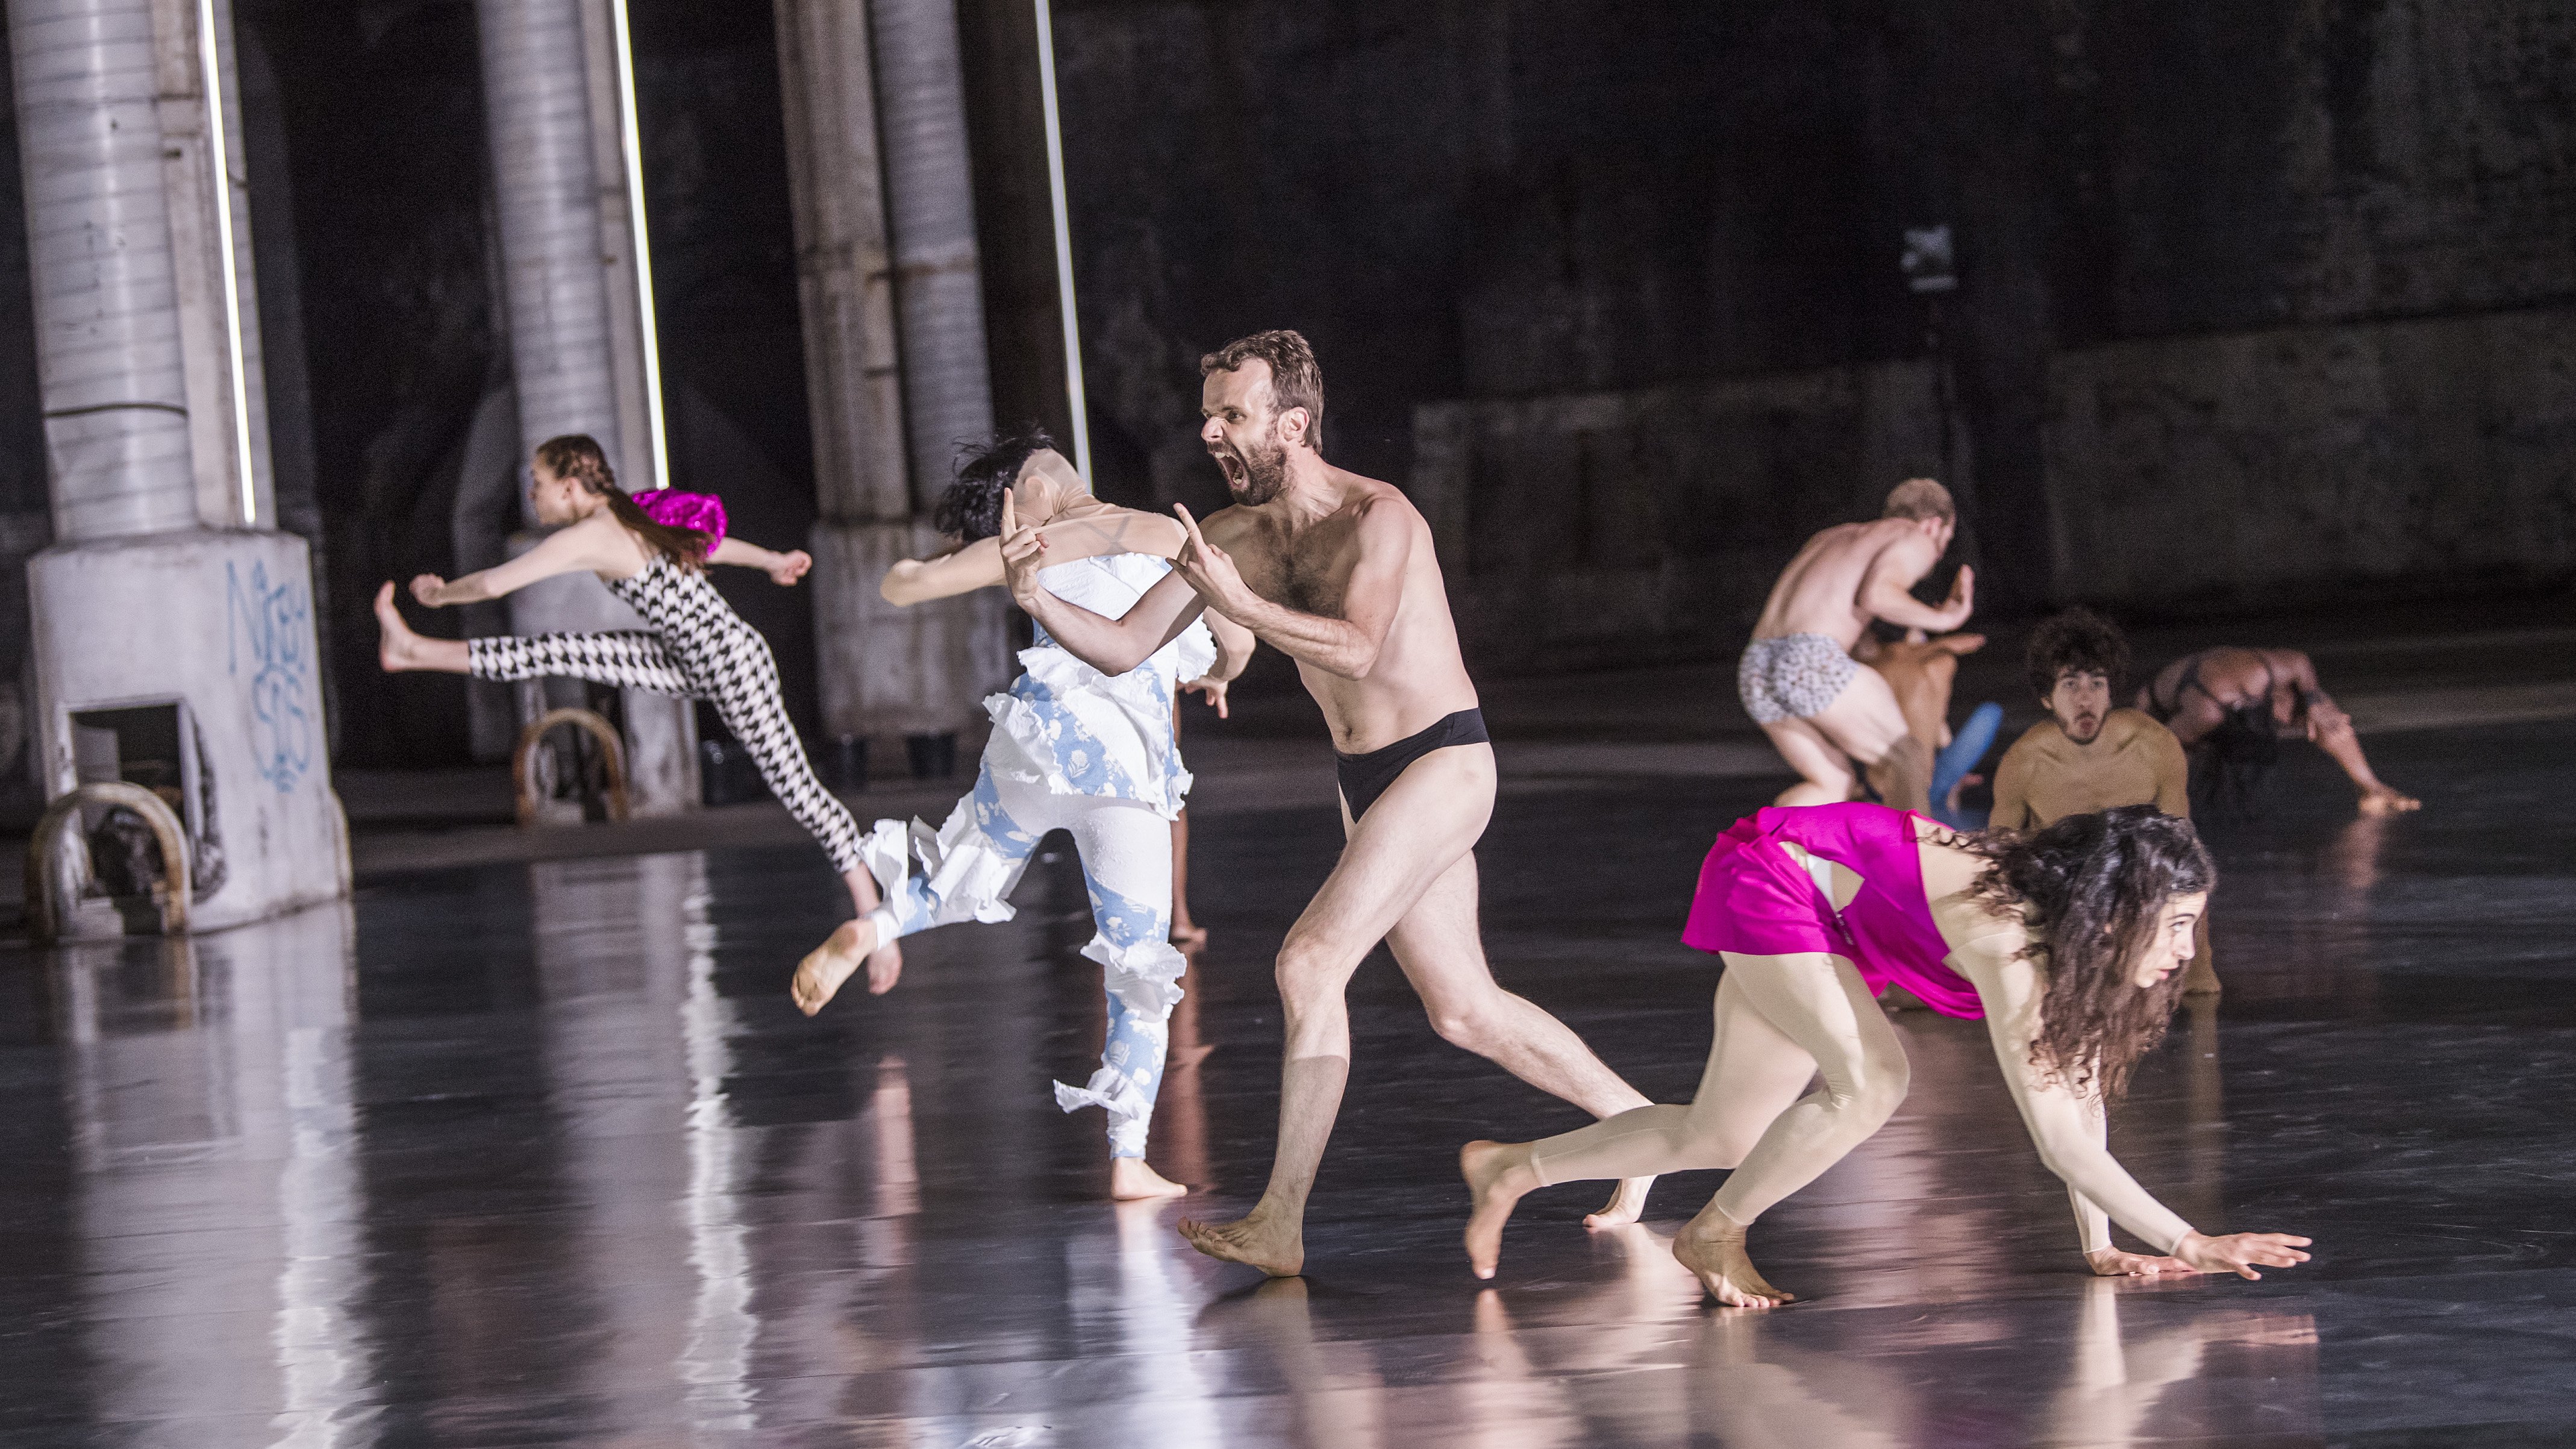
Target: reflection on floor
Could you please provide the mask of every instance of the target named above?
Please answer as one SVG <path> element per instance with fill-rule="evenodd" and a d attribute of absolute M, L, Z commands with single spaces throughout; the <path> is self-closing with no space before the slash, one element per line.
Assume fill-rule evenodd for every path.
<path fill-rule="evenodd" d="M 2318 1262 L 2256 1282 L 2111 1283 L 2082 1275 L 2062 1197 L 2021 1138 L 1974 1025 L 1904 1015 L 1914 1099 L 1879 1137 L 1756 1230 L 1763 1269 L 1813 1302 L 1764 1316 L 1704 1308 L 1666 1243 L 1715 1175 L 1660 1185 L 1651 1226 L 1587 1236 L 1580 1188 L 1534 1196 L 1512 1229 L 1496 1287 L 1466 1276 L 1451 1153 L 1468 1136 L 1556 1131 L 1574 1114 L 1437 1041 L 1382 958 L 1361 974 L 1356 1079 L 1312 1214 L 1309 1279 L 1269 1284 L 1186 1253 L 1171 1220 L 1246 1203 L 1267 1168 L 1278 1030 L 1268 953 L 1333 858 L 1334 822 L 1319 811 L 1221 815 L 1201 827 L 1192 877 L 1216 941 L 1193 972 L 1171 1072 L 1153 1156 L 1168 1174 L 1209 1188 L 1181 1205 L 1106 1205 L 1100 1120 L 1056 1114 L 1044 1084 L 1085 1074 L 1101 1015 L 1079 878 L 1068 856 L 1032 871 L 1018 921 L 921 939 L 899 993 L 800 1019 L 782 994 L 788 964 L 828 925 L 834 883 L 809 850 L 767 849 L 450 870 L 374 887 L 353 905 L 180 944 L 87 948 L 0 960 L 0 1150 L 0 1445 L 696 1444 L 1354 1446 L 2559 1443 L 2576 1432 L 2576 1236 L 2567 1227 L 2576 827 L 2552 803 L 2576 781 L 2576 728 L 2563 723 L 2399 736 L 2378 751 L 2384 773 L 2427 798 L 2420 818 L 2358 823 L 2322 766 L 2285 769 L 2266 819 L 2217 827 L 2222 1003 L 2189 1014 L 2115 1121 L 2115 1145 L 2142 1179 L 2203 1225 L 2311 1232 Z M 1670 1101 L 1689 1090 L 1704 1052 L 1711 964 L 1672 940 L 1700 852 L 1760 786 L 1664 782 L 1511 797 L 1483 849 L 1489 936 L 1500 976 L 1566 1018 L 1647 1092 Z"/>

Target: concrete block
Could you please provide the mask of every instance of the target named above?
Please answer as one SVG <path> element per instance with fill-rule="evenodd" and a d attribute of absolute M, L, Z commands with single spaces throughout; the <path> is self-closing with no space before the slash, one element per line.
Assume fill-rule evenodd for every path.
<path fill-rule="evenodd" d="M 191 530 L 50 547 L 29 563 L 37 702 L 33 720 L 42 790 L 49 800 L 79 783 L 74 715 L 181 704 L 194 729 L 192 777 L 204 794 L 193 827 L 220 847 L 225 868 L 221 883 L 201 892 L 190 922 L 198 932 L 257 920 L 348 893 L 349 871 L 346 823 L 329 778 L 307 545 L 299 536 L 277 532 Z"/>

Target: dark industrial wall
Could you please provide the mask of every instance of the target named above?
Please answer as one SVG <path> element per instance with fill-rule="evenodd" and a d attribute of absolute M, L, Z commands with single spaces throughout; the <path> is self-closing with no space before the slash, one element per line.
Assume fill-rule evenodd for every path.
<path fill-rule="evenodd" d="M 1239 0 L 1055 0 L 1093 435 L 1105 492 L 1142 503 L 1222 497 L 1194 436 L 1198 353 L 1245 330 L 1293 324 L 1315 338 L 1331 380 L 1330 455 L 1412 489 L 1433 521 L 1481 668 L 1721 654 L 1796 541 L 1918 470 L 1959 483 L 1989 603 L 2006 610 L 2082 596 L 2141 615 L 2330 603 L 2355 596 L 2564 585 L 2576 549 L 2576 10 L 2549 0 L 1960 0 L 1613 0 L 1385 5 Z M 458 549 L 511 523 L 510 479 L 464 475 L 469 442 L 508 387 L 471 0 L 237 0 L 281 511 L 318 544 L 339 757 L 362 764 L 461 761 L 473 736 L 458 680 L 378 674 L 366 601 L 380 580 L 455 568 Z M 750 537 L 801 540 L 814 507 L 771 7 L 760 0 L 634 0 L 642 116 L 677 481 L 723 494 Z M 1056 419 L 1061 388 L 1027 4 L 961 0 L 999 414 Z M 49 538 L 14 142 L 0 156 L 0 762 L 24 761 L 11 701 L 24 643 L 22 557 Z M 723 584 L 777 645 L 794 713 L 813 716 L 808 601 L 745 574 Z M 1928 301 L 1896 269 L 1903 229 L 1952 226 L 1961 287 Z"/>
<path fill-rule="evenodd" d="M 2395 0 L 2006 0 L 1322 5 L 1255 0 L 1059 0 L 1057 25 L 1096 442 L 1112 482 L 1145 499 L 1211 499 L 1217 485 L 1194 440 L 1197 353 L 1254 327 L 1296 325 L 1315 341 L 1330 383 L 1329 453 L 1413 489 L 1434 519 L 1479 662 L 1490 666 L 1724 651 L 1805 532 L 1862 511 L 1906 472 L 1941 471 L 1960 487 L 1988 602 L 2010 611 L 2081 596 L 2147 615 L 2322 603 L 2363 595 L 2562 585 L 2576 563 L 2576 10 L 2545 0 L 2433 5 Z M 1952 226 L 1960 287 L 1934 299 L 1911 294 L 1897 266 L 1903 228 Z"/>

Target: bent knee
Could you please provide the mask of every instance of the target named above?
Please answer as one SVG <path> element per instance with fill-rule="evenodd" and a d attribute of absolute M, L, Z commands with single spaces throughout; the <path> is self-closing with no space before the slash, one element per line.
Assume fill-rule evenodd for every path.
<path fill-rule="evenodd" d="M 1862 1083 L 1828 1089 L 1827 1105 L 1839 1118 L 1866 1125 L 1872 1131 L 1892 1117 L 1905 1099 L 1909 1086 L 1908 1074 L 1900 1067 L 1891 1074 Z"/>
<path fill-rule="evenodd" d="M 1334 953 L 1292 941 L 1280 951 L 1275 963 L 1274 974 L 1277 989 L 1283 1002 L 1292 1008 L 1314 1004 L 1340 996 L 1349 973 Z"/>
<path fill-rule="evenodd" d="M 1425 1003 L 1432 1028 L 1444 1041 L 1468 1051 L 1482 1054 L 1496 1041 L 1498 1024 L 1496 1003 L 1487 1001 Z"/>

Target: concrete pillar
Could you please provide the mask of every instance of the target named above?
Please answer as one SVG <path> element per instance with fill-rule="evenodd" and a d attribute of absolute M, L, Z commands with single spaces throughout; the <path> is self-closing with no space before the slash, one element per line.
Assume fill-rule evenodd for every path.
<path fill-rule="evenodd" d="M 56 543 L 29 563 L 38 778 L 48 799 L 89 778 L 128 778 L 176 795 L 198 849 L 196 929 L 227 927 L 347 891 L 345 822 L 327 776 L 307 545 L 274 527 L 257 348 L 257 292 L 238 122 L 230 98 L 228 5 L 214 4 L 213 75 L 227 102 L 210 117 L 208 53 L 193 0 L 22 0 L 8 9 Z"/>
<path fill-rule="evenodd" d="M 822 706 L 832 733 L 879 738 L 952 732 L 980 717 L 979 700 L 1009 679 L 1002 599 L 990 592 L 916 609 L 893 609 L 876 592 L 887 566 L 938 546 L 927 515 L 948 480 L 956 442 L 989 433 L 991 419 L 954 15 L 945 3 L 874 6 L 874 31 L 861 7 L 832 0 L 776 0 L 820 513 L 812 544 Z"/>
<path fill-rule="evenodd" d="M 585 432 L 600 441 L 630 492 L 657 487 L 644 399 L 640 304 L 624 211 L 625 160 L 617 126 L 617 66 L 602 0 L 477 0 L 478 23 L 522 458 L 549 436 Z M 688 700 L 628 689 L 622 699 L 633 803 L 639 814 L 673 814 L 693 808 L 697 799 L 694 708 Z M 546 581 L 511 597 L 511 621 L 517 633 L 638 629 L 644 622 L 592 577 L 577 574 Z M 580 704 L 583 687 L 561 680 L 523 692 L 522 719 L 531 718 L 547 701 Z"/>

